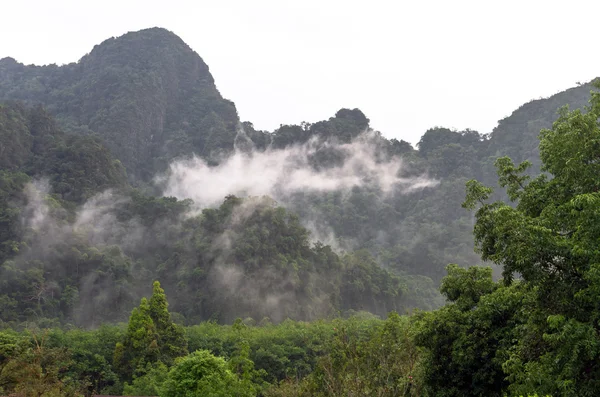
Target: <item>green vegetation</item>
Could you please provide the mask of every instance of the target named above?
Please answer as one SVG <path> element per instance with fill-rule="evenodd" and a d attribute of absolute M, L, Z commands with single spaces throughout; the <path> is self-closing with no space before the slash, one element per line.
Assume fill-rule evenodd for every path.
<path fill-rule="evenodd" d="M 0 237 L 0 281 L 1 323 L 17 328 L 32 322 L 41 326 L 68 324 L 80 326 L 97 326 L 107 321 L 122 321 L 153 280 L 159 279 L 167 289 L 174 291 L 174 309 L 177 317 L 188 323 L 211 319 L 230 322 L 238 317 L 269 318 L 278 322 L 286 318 L 314 319 L 352 310 L 368 310 L 384 315 L 390 310 L 401 310 L 409 305 L 428 305 L 427 296 L 413 287 L 420 284 L 426 294 L 434 290 L 433 283 L 416 279 L 411 291 L 408 286 L 411 279 L 381 268 L 369 251 L 359 251 L 340 256 L 328 246 L 310 243 L 309 234 L 297 217 L 268 198 L 238 198 L 230 195 L 219 208 L 207 208 L 197 215 L 190 215 L 192 202 L 150 196 L 130 187 L 119 162 L 112 159 L 102 144 L 93 138 L 68 135 L 57 128 L 52 118 L 41 107 L 29 108 L 15 103 L 0 107 L 3 134 L 9 134 L 7 152 L 21 151 L 18 157 L 7 158 L 0 175 Z"/>
<path fill-rule="evenodd" d="M 242 150 L 284 149 L 310 141 L 347 143 L 370 132 L 375 162 L 401 158 L 403 166 L 400 177 L 427 175 L 440 181 L 436 187 L 412 192 L 386 192 L 368 183 L 345 191 L 331 191 L 326 193 L 302 192 L 286 199 L 286 209 L 297 214 L 303 224 L 317 218 L 328 227 L 338 246 L 347 251 L 367 249 L 380 266 L 410 280 L 407 285 L 412 306 L 428 309 L 439 307 L 443 299 L 435 291 L 449 262 L 463 266 L 479 264 L 479 257 L 473 253 L 472 214 L 460 207 L 464 197 L 463 185 L 472 178 L 490 186 L 496 185 L 494 162 L 498 157 L 508 156 L 517 162 L 528 160 L 534 164 L 529 173 L 536 174 L 540 165 L 537 136 L 541 128 L 549 128 L 555 119 L 557 109 L 567 103 L 579 108 L 588 101 L 591 85 L 585 84 L 549 98 L 528 103 L 500 122 L 498 127 L 489 135 L 470 130 L 456 131 L 438 127 L 427 130 L 414 150 L 408 142 L 387 139 L 369 127 L 369 120 L 359 109 L 342 109 L 328 120 L 297 125 L 283 125 L 274 132 L 255 130 L 250 122 L 240 123 L 234 105 L 220 96 L 207 65 L 178 37 L 165 29 L 153 28 L 106 40 L 76 63 L 60 66 L 25 66 L 10 58 L 0 59 L 0 100 L 19 100 L 30 106 L 43 105 L 55 118 L 58 129 L 74 135 L 87 137 L 60 150 L 59 163 L 41 164 L 38 160 L 36 169 L 22 167 L 29 157 L 25 150 L 32 138 L 15 118 L 5 121 L 1 133 L 0 146 L 0 169 L 54 177 L 51 192 L 78 204 L 113 185 L 124 165 L 130 183 L 146 196 L 157 195 L 157 187 L 152 184 L 154 176 L 165 171 L 173 160 L 197 155 L 213 166 L 234 150 L 237 132 L 243 128 L 250 142 L 237 143 Z M 330 144 L 320 148 L 309 160 L 314 169 L 323 170 L 342 162 L 345 154 Z M 150 206 L 131 216 L 145 224 L 153 220 L 160 222 L 152 213 L 154 207 Z M 142 288 L 157 278 L 166 283 L 160 274 L 149 274 L 135 289 Z M 118 161 L 111 171 L 109 163 L 103 163 L 106 150 L 100 141 Z M 38 118 L 41 132 L 49 130 L 47 115 Z M 33 147 L 43 149 L 52 139 L 47 136 Z M 94 177 L 74 179 L 77 175 L 98 172 Z M 502 193 L 496 193 L 494 199 L 507 199 Z M 156 269 L 165 261 L 147 266 Z M 5 193 L 14 194 L 1 189 L 0 204 Z"/>
<path fill-rule="evenodd" d="M 239 121 L 233 103 L 223 99 L 217 90 L 207 65 L 178 37 L 165 29 L 154 28 L 127 34 L 117 39 L 111 38 L 97 46 L 77 63 L 60 66 L 25 66 L 10 58 L 0 59 L 0 99 L 12 99 L 34 104 L 42 103 L 56 116 L 64 130 L 71 133 L 98 136 L 126 168 L 131 180 L 150 181 L 158 170 L 164 170 L 172 158 L 196 153 L 208 157 L 231 150 Z M 200 130 L 206 134 L 196 134 Z"/>
<path fill-rule="evenodd" d="M 153 294 L 149 301 L 143 298 L 139 307 L 134 309 L 131 315 L 123 343 L 117 343 L 113 358 L 114 364 L 123 375 L 130 376 L 142 376 L 148 371 L 156 368 L 157 363 L 165 365 L 172 365 L 175 358 L 185 355 L 187 351 L 187 345 L 182 328 L 171 322 L 170 314 L 167 310 L 167 304 L 165 294 L 157 280 L 153 288 Z"/>
<path fill-rule="evenodd" d="M 24 66 L 11 59 L 0 60 L 0 131 L 0 393 L 21 396 L 90 396 L 96 393 L 165 396 L 519 396 L 595 396 L 600 388 L 600 252 L 597 245 L 600 238 L 600 94 L 594 92 L 586 110 L 562 110 L 553 125 L 555 109 L 568 102 L 579 106 L 588 98 L 589 84 L 549 98 L 528 103 L 500 123 L 490 135 L 435 127 L 425 133 L 415 149 L 405 141 L 389 140 L 369 128 L 369 120 L 359 109 L 342 109 L 327 121 L 282 126 L 274 132 L 256 131 L 250 122 L 239 123 L 233 104 L 220 96 L 204 62 L 177 37 L 161 29 L 150 29 L 105 41 L 74 65 Z M 434 177 L 438 185 L 424 189 L 386 189 L 355 168 L 361 184 L 345 189 L 284 192 L 284 205 L 267 196 L 226 195 L 218 205 L 200 207 L 192 201 L 160 196 L 161 181 L 151 181 L 175 159 L 196 154 L 215 167 L 234 151 L 255 155 L 307 147 L 306 172 L 335 170 L 351 156 L 347 148 L 361 140 L 368 141 L 367 159 L 374 164 L 403 163 L 395 178 Z M 333 237 L 330 247 L 309 230 L 316 217 Z M 495 267 L 468 267 L 481 262 Z"/>

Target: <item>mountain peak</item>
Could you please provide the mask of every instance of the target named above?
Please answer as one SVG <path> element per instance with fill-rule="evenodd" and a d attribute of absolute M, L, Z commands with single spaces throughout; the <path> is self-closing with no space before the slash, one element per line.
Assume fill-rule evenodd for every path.
<path fill-rule="evenodd" d="M 149 28 L 108 39 L 97 45 L 77 63 L 58 67 L 24 66 L 7 57 L 0 64 L 0 99 L 16 99 L 32 103 L 42 103 L 56 116 L 66 131 L 99 135 L 117 158 L 126 166 L 128 175 L 135 180 L 148 181 L 158 171 L 163 171 L 171 159 L 196 153 L 208 158 L 223 151 L 232 150 L 239 120 L 233 103 L 222 98 L 206 63 L 177 35 L 164 28 Z"/>
<path fill-rule="evenodd" d="M 6 64 L 11 65 L 18 64 L 18 63 L 14 58 L 10 57 L 3 57 L 5 58 L 0 58 L 0 64 Z"/>
<path fill-rule="evenodd" d="M 187 68 L 191 73 L 190 78 L 202 78 L 214 83 L 214 78 L 210 75 L 208 66 L 197 53 L 190 48 L 180 37 L 167 29 L 155 27 L 138 31 L 129 32 L 121 36 L 108 39 L 95 46 L 91 52 L 79 61 L 85 66 L 91 64 L 102 67 L 109 65 L 120 65 L 132 68 L 138 68 L 142 71 L 158 66 L 162 69 L 175 68 L 181 70 Z"/>
<path fill-rule="evenodd" d="M 105 47 L 112 48 L 111 45 L 124 46 L 129 46 L 131 50 L 153 49 L 170 48 L 174 47 L 180 50 L 193 53 L 193 50 L 176 34 L 166 29 L 158 27 L 154 27 L 137 31 L 131 31 L 120 36 L 107 39 L 95 46 L 92 52 L 99 50 Z"/>

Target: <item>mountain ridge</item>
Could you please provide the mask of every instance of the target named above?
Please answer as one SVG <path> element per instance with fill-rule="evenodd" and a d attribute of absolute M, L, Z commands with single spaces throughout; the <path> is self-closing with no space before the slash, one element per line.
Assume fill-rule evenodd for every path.
<path fill-rule="evenodd" d="M 577 87 L 518 107 L 489 134 L 435 127 L 424 132 L 416 148 L 373 130 L 361 109 L 342 109 L 325 121 L 282 126 L 273 132 L 256 130 L 250 122 L 240 123 L 233 103 L 222 98 L 201 58 L 170 32 L 150 29 L 103 41 L 79 62 L 59 67 L 24 66 L 11 59 L 0 60 L 0 395 L 153 395 L 168 396 L 216 394 L 253 396 L 396 395 L 595 395 L 600 377 L 600 306 L 599 195 L 600 92 L 593 93 L 588 109 L 565 113 L 553 124 L 560 106 L 581 107 L 588 99 L 590 86 Z M 541 171 L 540 145 L 546 175 L 526 176 Z M 512 162 L 532 161 L 530 170 Z M 494 281 L 493 273 L 502 271 L 503 280 Z"/>
<path fill-rule="evenodd" d="M 367 116 L 360 109 L 342 109 L 326 120 L 298 125 L 283 125 L 273 132 L 256 130 L 250 122 L 240 123 L 234 104 L 220 96 L 207 64 L 177 36 L 165 29 L 153 28 L 105 40 L 76 63 L 60 66 L 25 66 L 8 57 L 0 60 L 0 122 L 1 152 L 12 153 L 0 160 L 0 214 L 10 233 L 2 237 L 0 270 L 14 278 L 31 277 L 5 297 L 12 307 L 86 325 L 119 319 L 146 284 L 157 278 L 173 293 L 175 310 L 190 321 L 212 318 L 229 321 L 237 315 L 274 316 L 277 304 L 267 310 L 243 309 L 242 280 L 254 280 L 254 288 L 243 289 L 258 301 L 276 290 L 286 309 L 275 317 L 314 318 L 333 311 L 366 308 L 382 314 L 387 309 L 433 308 L 440 304 L 440 295 L 434 291 L 449 264 L 476 265 L 481 262 L 473 250 L 473 215 L 461 207 L 467 181 L 474 178 L 494 187 L 496 179 L 494 161 L 504 155 L 539 165 L 536 151 L 539 128 L 550 127 L 559 107 L 568 103 L 578 106 L 589 98 L 588 85 L 523 105 L 500 123 L 491 134 L 435 127 L 425 131 L 416 148 L 372 130 Z M 43 285 L 52 285 L 53 305 L 30 307 L 23 299 Z M 45 215 L 46 228 L 25 227 L 37 207 Z M 102 297 L 120 307 L 117 314 L 104 313 L 96 295 L 107 290 Z M 260 207 L 263 214 L 240 226 L 232 212 L 240 211 L 244 216 Z M 153 179 L 156 175 L 179 187 L 172 198 Z M 272 196 L 259 206 L 253 205 L 253 195 Z M 77 264 L 78 277 L 61 277 Z M 91 319 L 82 314 L 91 310 L 100 313 Z M 18 309 L 9 318 L 24 320 Z M 215 287 L 223 299 L 213 299 Z M 219 192 L 207 199 L 206 190 Z M 280 207 L 272 208 L 270 200 L 277 200 Z M 322 283 L 331 277 L 335 285 Z M 123 165 L 130 183 L 125 182 Z"/>
<path fill-rule="evenodd" d="M 148 183 L 156 173 L 164 171 L 173 159 L 196 154 L 214 164 L 233 150 L 235 138 L 241 125 L 234 103 L 222 97 L 217 88 L 209 67 L 196 52 L 174 33 L 164 28 L 153 27 L 109 38 L 96 45 L 76 62 L 63 65 L 27 66 L 9 57 L 0 59 L 0 100 L 19 100 L 35 104 L 43 104 L 56 118 L 65 131 L 99 136 L 127 169 L 131 182 Z M 580 107 L 586 105 L 592 83 L 585 83 L 545 98 L 530 101 L 499 121 L 497 126 L 489 133 L 487 156 L 497 157 L 506 154 L 518 161 L 533 160 L 535 170 L 539 169 L 537 146 L 537 135 L 540 129 L 550 127 L 558 108 L 566 104 Z M 282 137 L 290 134 L 301 135 L 301 130 L 288 131 L 291 126 L 283 125 L 274 132 L 255 131 L 250 123 L 249 136 L 257 146 L 263 147 L 269 142 L 280 140 L 285 144 L 298 141 L 295 137 Z M 494 171 L 488 163 L 489 180 L 493 178 Z"/>
<path fill-rule="evenodd" d="M 157 169 L 164 169 L 169 161 L 178 156 L 197 153 L 209 158 L 232 147 L 239 121 L 234 103 L 222 98 L 206 63 L 176 35 L 162 28 L 151 28 L 103 41 L 77 62 L 61 66 L 26 66 L 8 58 L 0 60 L 0 98 L 43 104 L 55 115 L 63 128 L 68 132 L 98 135 L 125 165 L 132 180 L 150 181 Z M 206 140 L 207 136 L 218 135 L 220 139 Z"/>

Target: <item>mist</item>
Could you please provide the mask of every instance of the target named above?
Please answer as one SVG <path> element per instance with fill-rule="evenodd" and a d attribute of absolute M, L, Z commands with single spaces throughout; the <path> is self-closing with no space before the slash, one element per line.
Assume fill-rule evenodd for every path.
<path fill-rule="evenodd" d="M 153 262 L 152 247 L 173 245 L 182 239 L 183 223 L 206 208 L 218 207 L 228 195 L 256 198 L 246 199 L 232 214 L 230 228 L 240 225 L 258 209 L 267 205 L 281 205 L 292 211 L 302 213 L 301 222 L 310 232 L 310 240 L 330 245 L 334 251 L 341 253 L 354 250 L 362 242 L 338 236 L 318 208 L 312 208 L 305 199 L 333 192 L 349 195 L 354 188 L 367 188 L 371 191 L 378 191 L 382 197 L 408 194 L 437 185 L 439 181 L 423 176 L 408 176 L 403 159 L 398 157 L 383 157 L 373 134 L 365 133 L 348 143 L 313 138 L 304 144 L 278 149 L 270 147 L 263 151 L 257 150 L 240 128 L 233 153 L 215 166 L 210 166 L 202 159 L 195 157 L 172 162 L 167 172 L 154 178 L 157 186 L 163 189 L 163 196 L 194 200 L 191 208 L 178 219 L 159 219 L 153 224 L 143 224 L 139 216 L 119 217 L 119 212 L 131 202 L 131 197 L 111 190 L 104 191 L 90 198 L 70 214 L 51 197 L 51 183 L 44 179 L 36 180 L 26 185 L 24 192 L 28 202 L 22 210 L 22 224 L 29 247 L 14 258 L 14 263 L 25 268 L 37 260 L 45 261 L 47 270 L 62 268 L 64 262 L 83 263 L 87 268 L 76 267 L 76 272 L 83 271 L 72 312 L 74 320 L 80 325 L 93 326 L 99 317 L 119 319 L 125 312 L 106 313 L 118 300 L 127 310 L 151 284 L 145 277 L 129 276 L 131 284 L 128 290 L 115 288 L 112 273 L 95 267 L 107 262 L 135 271 L 135 261 Z M 272 284 L 271 272 L 278 273 L 277 269 L 266 266 L 251 277 L 229 260 L 236 244 L 237 233 L 227 230 L 206 248 L 214 254 L 214 262 L 207 275 L 218 288 L 220 297 L 225 300 L 240 296 L 266 316 L 278 321 L 298 303 L 293 288 L 296 282 L 292 277 L 285 283 Z M 321 303 L 314 307 L 314 316 L 328 315 L 332 305 L 325 293 L 315 295 Z M 191 258 L 196 257 L 195 248 L 183 246 L 181 253 Z M 58 287 L 44 286 L 39 293 L 57 294 Z M 175 274 L 181 265 L 175 264 L 169 271 Z M 66 246 L 75 247 L 68 253 L 63 252 Z M 264 196 L 271 197 L 274 201 L 260 198 Z M 173 307 L 179 306 L 174 296 Z M 175 231 L 172 235 L 163 230 Z"/>
<path fill-rule="evenodd" d="M 309 206 L 298 196 L 334 192 L 349 194 L 354 187 L 366 187 L 380 192 L 383 197 L 408 194 L 438 185 L 440 182 L 425 175 L 407 176 L 406 167 L 401 157 L 382 157 L 376 134 L 366 130 L 349 143 L 340 143 L 335 140 L 324 140 L 318 137 L 313 137 L 305 143 L 278 149 L 271 146 L 263 151 L 257 150 L 240 126 L 235 142 L 235 149 L 232 155 L 224 159 L 216 166 L 210 166 L 203 159 L 196 157 L 172 162 L 167 172 L 157 177 L 155 182 L 164 189 L 162 195 L 194 200 L 194 215 L 205 208 L 220 204 L 226 195 L 247 196 L 269 196 L 288 209 L 302 213 L 301 222 L 311 233 L 311 240 L 329 245 L 337 252 L 351 251 L 359 244 L 356 240 L 340 238 L 326 221 L 318 209 Z"/>
<path fill-rule="evenodd" d="M 403 177 L 404 164 L 402 159 L 398 157 L 378 161 L 376 145 L 369 133 L 364 133 L 350 143 L 337 143 L 333 141 L 322 141 L 315 136 L 305 144 L 292 146 L 281 149 L 268 148 L 264 151 L 248 150 L 248 144 L 241 150 L 237 144 L 233 154 L 216 166 L 210 166 L 202 159 L 198 157 L 172 162 L 166 175 L 159 176 L 156 180 L 158 184 L 164 186 L 163 194 L 181 199 L 192 199 L 197 209 L 213 206 L 222 201 L 224 197 L 230 194 L 242 196 L 258 196 L 267 195 L 284 204 L 289 196 L 298 192 L 320 192 L 347 191 L 354 187 L 371 186 L 380 190 L 385 194 L 405 194 L 437 185 L 438 181 L 424 175 L 416 177 Z M 317 156 L 324 156 L 334 153 L 334 165 L 324 166 L 317 164 Z"/>

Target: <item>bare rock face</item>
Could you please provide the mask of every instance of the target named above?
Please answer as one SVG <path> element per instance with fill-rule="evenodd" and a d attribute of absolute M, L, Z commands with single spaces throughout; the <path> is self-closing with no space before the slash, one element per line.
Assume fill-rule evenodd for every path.
<path fill-rule="evenodd" d="M 55 115 L 61 127 L 67 131 L 99 136 L 126 168 L 129 176 L 133 181 L 147 181 L 158 171 L 164 170 L 170 159 L 195 153 L 209 160 L 232 149 L 239 121 L 234 104 L 221 96 L 205 62 L 176 35 L 164 29 L 152 28 L 109 39 L 98 45 L 76 63 L 61 66 L 51 65 L 45 66 L 23 65 L 10 58 L 0 59 L 0 99 L 10 99 L 42 104 Z"/>

